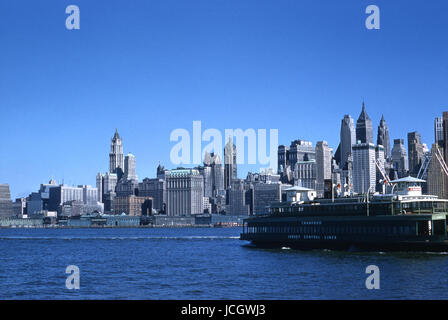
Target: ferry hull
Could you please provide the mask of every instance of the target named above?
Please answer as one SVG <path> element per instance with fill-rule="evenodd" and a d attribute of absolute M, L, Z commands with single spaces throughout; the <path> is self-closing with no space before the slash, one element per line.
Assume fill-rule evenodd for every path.
<path fill-rule="evenodd" d="M 337 240 L 309 239 L 311 240 L 300 239 L 288 240 L 281 237 L 279 238 L 272 237 L 268 239 L 265 237 L 257 237 L 249 236 L 246 234 L 241 234 L 240 240 L 250 241 L 254 246 L 262 248 L 278 248 L 287 247 L 293 249 L 304 250 L 323 249 L 347 251 L 377 251 L 386 252 L 391 251 L 414 252 L 448 252 L 448 241 L 445 237 L 438 239 L 414 240 L 379 241 L 342 240 Z"/>

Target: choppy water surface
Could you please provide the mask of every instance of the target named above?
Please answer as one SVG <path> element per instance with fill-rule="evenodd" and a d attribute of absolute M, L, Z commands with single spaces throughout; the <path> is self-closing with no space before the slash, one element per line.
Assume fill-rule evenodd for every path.
<path fill-rule="evenodd" d="M 448 277 L 448 253 L 355 253 L 324 250 L 308 251 L 297 251 L 286 248 L 271 250 L 253 248 L 238 239 L 241 228 L 178 228 L 168 229 L 133 228 L 117 229 L 0 229 L 0 299 L 448 299 Z M 380 290 L 366 290 L 366 266 L 374 264 L 380 268 Z M 64 271 L 68 265 L 77 265 L 80 270 L 80 290 L 68 290 L 65 285 L 67 275 Z"/>

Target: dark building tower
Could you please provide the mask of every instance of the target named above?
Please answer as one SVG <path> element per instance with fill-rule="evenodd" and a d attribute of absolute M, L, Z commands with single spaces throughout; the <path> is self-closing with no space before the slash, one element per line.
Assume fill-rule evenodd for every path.
<path fill-rule="evenodd" d="M 421 136 L 417 131 L 408 133 L 408 151 L 409 169 L 409 173 L 414 176 L 416 176 L 421 166 L 424 155 L 423 149 L 423 145 L 421 142 Z"/>
<path fill-rule="evenodd" d="M 352 153 L 352 147 L 356 142 L 354 123 L 353 119 L 349 115 L 345 115 L 341 122 L 340 139 L 340 166 L 343 170 L 347 167 L 348 159 Z"/>
<path fill-rule="evenodd" d="M 442 118 L 443 130 L 443 140 L 441 144 L 442 144 L 443 149 L 443 153 L 445 162 L 448 162 L 448 112 L 443 112 Z"/>
<path fill-rule="evenodd" d="M 444 136 L 443 123 L 443 118 L 441 117 L 437 117 L 434 122 L 434 126 L 435 142 L 439 147 L 443 147 Z"/>
<path fill-rule="evenodd" d="M 404 140 L 402 139 L 394 139 L 394 145 L 392 149 L 392 157 L 391 155 L 392 164 L 393 168 L 397 174 L 399 179 L 400 178 L 405 177 L 408 173 L 408 158 L 405 146 L 404 145 Z"/>
<path fill-rule="evenodd" d="M 367 115 L 364 102 L 363 101 L 362 107 L 362 111 L 357 121 L 356 126 L 356 138 L 357 142 L 360 141 L 360 143 L 369 143 L 373 144 L 373 131 L 372 122 L 368 115 Z"/>
<path fill-rule="evenodd" d="M 224 172 L 224 188 L 226 189 L 232 185 L 232 181 L 236 179 L 237 179 L 237 152 L 236 147 L 233 143 L 230 137 L 229 140 L 225 146 L 224 151 L 224 165 L 225 163 Z"/>
<path fill-rule="evenodd" d="M 112 173 L 116 173 L 118 178 L 118 180 L 120 180 L 123 174 L 124 164 L 124 159 L 122 139 L 120 137 L 118 133 L 118 130 L 116 129 L 114 136 L 111 141 L 111 147 L 109 156 L 110 160 L 110 167 L 109 172 Z"/>
<path fill-rule="evenodd" d="M 386 121 L 384 120 L 384 116 L 381 117 L 380 123 L 378 127 L 377 144 L 378 145 L 382 145 L 384 148 L 384 155 L 386 160 L 390 160 L 391 156 L 390 140 L 389 131 Z"/>

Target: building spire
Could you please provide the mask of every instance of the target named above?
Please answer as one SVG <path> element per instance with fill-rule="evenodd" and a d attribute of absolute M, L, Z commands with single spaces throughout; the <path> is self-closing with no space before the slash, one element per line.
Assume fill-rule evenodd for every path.
<path fill-rule="evenodd" d="M 118 130 L 116 127 L 115 133 L 113 139 L 115 140 L 120 139 L 119 132 L 118 134 Z"/>

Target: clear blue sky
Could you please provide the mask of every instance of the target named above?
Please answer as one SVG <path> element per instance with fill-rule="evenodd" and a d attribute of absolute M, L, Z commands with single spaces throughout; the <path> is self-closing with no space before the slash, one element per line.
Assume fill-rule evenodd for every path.
<path fill-rule="evenodd" d="M 339 142 L 340 121 L 345 113 L 358 118 L 363 98 L 374 125 L 374 132 L 383 113 L 390 128 L 391 138 L 406 138 L 407 132 L 418 130 L 429 146 L 433 141 L 433 119 L 448 108 L 448 46 L 447 1 L 351 0 L 338 1 L 306 0 L 205 0 L 175 1 L 171 0 L 113 1 L 70 0 L 38 1 L 9 0 L 0 2 L 0 183 L 10 183 L 13 197 L 26 195 L 51 178 L 70 184 L 95 184 L 95 173 L 107 171 L 110 139 L 117 127 L 123 139 L 125 153 L 131 152 L 136 156 L 138 177 L 153 177 L 159 161 L 171 169 L 169 154 L 173 144 L 169 139 L 171 131 L 177 128 L 191 129 L 193 120 L 201 120 L 203 128 L 279 128 L 279 143 L 288 145 L 291 140 L 299 138 L 313 141 L 326 140 L 335 150 Z M 65 7 L 71 4 L 79 5 L 81 13 L 81 30 L 70 31 L 65 28 Z M 374 3 L 381 8 L 381 30 L 365 29 L 365 7 Z M 238 170 L 241 177 L 258 167 L 244 166 Z"/>

